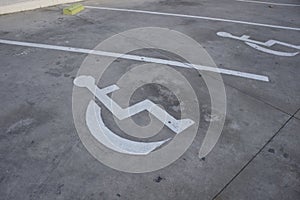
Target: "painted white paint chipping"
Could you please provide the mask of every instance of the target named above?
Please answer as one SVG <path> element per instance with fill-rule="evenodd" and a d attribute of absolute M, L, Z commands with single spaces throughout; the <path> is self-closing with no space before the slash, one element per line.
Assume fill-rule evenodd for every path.
<path fill-rule="evenodd" d="M 298 50 L 300 50 L 300 45 L 295 45 L 284 42 L 283 42 L 276 40 L 269 40 L 265 42 L 257 41 L 258 40 L 248 39 L 251 37 L 247 35 L 243 35 L 239 37 L 226 32 L 218 32 L 217 35 L 221 37 L 229 38 L 244 42 L 249 46 L 260 51 L 271 54 L 279 56 L 285 56 L 289 57 L 294 56 L 299 54 L 299 51 L 295 52 L 286 52 L 274 50 L 266 48 L 264 47 L 271 47 L 275 45 L 279 45 L 287 47 Z"/>
<path fill-rule="evenodd" d="M 85 6 L 85 8 L 103 10 L 116 11 L 125 12 L 129 12 L 138 13 L 155 15 L 168 16 L 178 17 L 189 18 L 206 20 L 223 22 L 240 24 L 256 26 L 272 28 L 288 30 L 293 30 L 300 31 L 300 28 L 296 27 L 291 27 L 285 26 L 275 25 L 260 23 L 244 21 L 219 18 L 203 16 L 189 15 L 172 13 L 168 13 L 151 11 L 141 10 L 127 9 L 115 8 L 105 7 Z"/>
<path fill-rule="evenodd" d="M 0 44 L 4 44 L 29 47 L 46 49 L 63 51 L 80 53 L 87 54 L 91 54 L 95 55 L 112 57 L 138 61 L 143 62 L 147 62 L 160 64 L 164 64 L 177 67 L 189 68 L 193 69 L 193 68 L 198 70 L 214 72 L 223 74 L 235 76 L 256 80 L 262 81 L 269 82 L 269 78 L 266 76 L 255 74 L 244 72 L 234 70 L 218 68 L 214 67 L 185 63 L 180 62 L 161 59 L 127 54 L 122 54 L 118 53 L 110 52 L 95 50 L 79 48 L 70 47 L 53 45 L 26 42 L 7 40 L 0 39 Z"/>
<path fill-rule="evenodd" d="M 88 89 L 110 112 L 120 120 L 126 119 L 143 111 L 147 111 L 157 118 L 159 120 L 174 132 L 178 135 L 180 133 L 189 127 L 194 124 L 194 121 L 187 119 L 176 119 L 164 110 L 151 101 L 147 99 L 143 101 L 137 103 L 127 108 L 121 108 L 115 101 L 110 98 L 107 94 L 119 89 L 118 85 L 112 85 L 102 89 L 99 89 L 95 84 L 95 79 L 90 76 L 79 76 L 74 80 L 74 84 L 79 87 L 84 87 Z"/>
<path fill-rule="evenodd" d="M 86 120 L 87 126 L 93 136 L 101 143 L 110 149 L 121 153 L 135 155 L 146 155 L 165 143 L 171 139 L 171 138 L 164 140 L 156 142 L 148 142 L 150 143 L 132 141 L 121 137 L 112 132 L 109 128 L 107 128 L 102 119 L 101 114 L 101 109 L 92 99 L 88 106 L 86 113 Z"/>

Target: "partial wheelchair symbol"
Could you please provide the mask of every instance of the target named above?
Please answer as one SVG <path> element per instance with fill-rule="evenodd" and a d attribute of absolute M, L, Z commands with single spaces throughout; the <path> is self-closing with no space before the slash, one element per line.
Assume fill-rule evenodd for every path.
<path fill-rule="evenodd" d="M 147 99 L 125 109 L 121 108 L 114 100 L 110 98 L 107 94 L 111 93 L 120 88 L 116 85 L 112 85 L 102 89 L 98 88 L 93 77 L 89 76 L 79 76 L 74 80 L 74 84 L 79 87 L 84 87 L 88 89 L 110 112 L 120 120 L 125 119 L 146 110 L 158 119 L 174 132 L 178 134 L 194 124 L 194 121 L 190 119 L 183 119 L 177 120 L 161 108 L 151 101 Z M 172 139 L 172 138 L 156 142 L 137 142 L 125 139 L 112 132 L 109 128 L 106 127 L 102 119 L 101 114 L 101 108 L 96 104 L 94 100 L 91 100 L 88 106 L 86 114 L 86 122 L 89 129 L 92 135 L 100 142 L 107 147 L 118 152 L 126 154 L 137 155 L 146 155 L 162 145 Z"/>
<path fill-rule="evenodd" d="M 300 50 L 300 46 L 287 43 L 276 40 L 269 40 L 265 42 L 262 42 L 250 39 L 249 40 L 250 36 L 246 35 L 242 35 L 241 37 L 235 36 L 229 33 L 225 32 L 218 32 L 217 35 L 222 37 L 229 38 L 237 40 L 242 41 L 249 46 L 262 52 L 279 56 L 283 56 L 290 57 L 295 56 L 299 54 L 299 51 L 295 52 L 286 52 L 275 50 L 273 50 L 265 47 L 271 47 L 275 45 L 279 45 L 291 48 L 298 50 Z"/>

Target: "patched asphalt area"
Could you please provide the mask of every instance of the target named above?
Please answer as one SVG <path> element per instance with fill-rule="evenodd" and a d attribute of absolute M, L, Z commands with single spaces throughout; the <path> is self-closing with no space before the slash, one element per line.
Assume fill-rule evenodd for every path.
<path fill-rule="evenodd" d="M 277 40 L 299 46 L 299 30 L 290 30 L 220 21 L 107 10 L 87 9 L 75 16 L 62 16 L 62 5 L 38 10 L 0 16 L 0 39 L 91 49 L 104 40 L 116 34 L 133 28 L 148 27 L 161 27 L 181 32 L 189 36 L 202 45 L 212 58 L 218 67 L 267 76 L 270 81 L 266 82 L 228 75 L 222 75 L 226 90 L 227 106 L 225 125 L 218 143 L 207 157 L 200 159 L 198 153 L 209 123 L 217 118 L 210 115 L 210 97 L 204 81 L 195 70 L 175 69 L 185 76 L 193 88 L 198 98 L 201 119 L 197 135 L 193 143 L 179 159 L 167 167 L 157 171 L 143 174 L 133 174 L 116 171 L 99 162 L 86 150 L 77 134 L 72 115 L 72 98 L 73 82 L 79 68 L 86 57 L 85 54 L 4 44 L 0 44 L 1 87 L 0 138 L 0 194 L 3 199 L 242 199 L 296 199 L 300 198 L 299 183 L 299 134 L 300 118 L 299 55 L 287 57 L 265 53 L 252 48 L 241 41 L 219 37 L 216 32 L 228 32 L 236 36 L 248 35 L 253 39 L 260 41 Z M 85 1 L 84 5 L 173 13 L 243 21 L 299 28 L 299 7 L 272 6 L 263 4 L 254 4 L 229 0 L 220 2 L 214 1 L 127 1 Z M 146 97 L 159 104 L 174 116 L 179 116 L 178 100 L 161 87 L 156 85 L 140 88 L 131 99 L 132 104 Z M 118 59 L 102 82 L 103 86 L 111 84 L 132 66 L 140 62 Z M 139 52 L 148 56 L 182 61 L 181 59 L 166 52 L 151 50 Z M 145 113 L 141 113 L 132 119 L 139 125 L 146 124 L 150 117 Z M 110 113 L 106 110 L 104 116 L 108 117 L 105 122 L 118 133 Z M 278 51 L 292 52 L 296 50 L 277 45 L 273 48 Z"/>

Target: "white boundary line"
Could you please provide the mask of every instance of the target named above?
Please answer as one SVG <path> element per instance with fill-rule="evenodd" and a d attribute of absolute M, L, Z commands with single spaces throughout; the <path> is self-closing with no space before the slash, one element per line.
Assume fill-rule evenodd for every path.
<path fill-rule="evenodd" d="M 260 1 L 244 0 L 236 0 L 236 1 L 249 3 L 264 4 L 271 5 L 286 6 L 295 7 L 299 7 L 300 5 L 300 4 L 294 4 L 278 3 L 268 2 Z"/>
<path fill-rule="evenodd" d="M 290 27 L 277 25 L 273 25 L 260 23 L 243 21 L 226 19 L 209 17 L 204 16 L 188 15 L 183 14 L 167 13 L 150 11 L 142 10 L 125 9 L 117 8 L 102 7 L 88 6 L 84 6 L 87 8 L 91 9 L 108 10 L 113 11 L 130 12 L 147 14 L 158 15 L 167 16 L 182 17 L 187 18 L 202 19 L 206 20 L 217 21 L 242 24 L 257 26 L 273 28 L 280 29 L 289 30 L 293 30 L 300 31 L 300 28 L 294 27 Z"/>
<path fill-rule="evenodd" d="M 104 51 L 94 50 L 79 48 L 52 45 L 36 43 L 24 42 L 8 40 L 0 39 L 0 44 L 4 44 L 22 46 L 39 48 L 63 51 L 80 53 L 97 55 L 111 57 L 119 58 L 138 61 L 143 62 L 147 62 L 160 64 L 164 64 L 178 67 L 189 68 L 194 68 L 198 70 L 214 72 L 224 74 L 236 76 L 251 79 L 268 82 L 269 78 L 266 76 L 249 73 L 232 70 L 206 66 L 180 62 L 161 59 L 134 55 L 117 53 Z"/>

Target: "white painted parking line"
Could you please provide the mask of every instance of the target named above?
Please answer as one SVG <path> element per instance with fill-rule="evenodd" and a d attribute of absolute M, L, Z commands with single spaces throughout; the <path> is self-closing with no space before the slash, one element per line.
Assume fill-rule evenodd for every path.
<path fill-rule="evenodd" d="M 207 71 L 236 76 L 251 79 L 268 82 L 269 78 L 266 76 L 255 74 L 238 71 L 232 70 L 213 67 L 193 64 L 167 60 L 155 58 L 127 54 L 123 54 L 111 52 L 95 50 L 79 48 L 52 45 L 36 43 L 25 42 L 0 39 L 0 44 L 4 44 L 22 46 L 30 47 L 47 49 L 64 51 L 80 53 L 97 55 L 102 56 L 112 57 L 138 61 L 143 62 L 155 63 L 160 64 L 164 64 L 177 67 L 192 68 L 203 71 Z"/>
<path fill-rule="evenodd" d="M 292 4 L 282 3 L 268 2 L 260 1 L 244 0 L 237 0 L 235 1 L 250 3 L 262 4 L 271 5 L 284 6 L 295 7 L 299 7 L 300 5 L 300 4 Z"/>
<path fill-rule="evenodd" d="M 89 6 L 85 6 L 86 8 L 93 9 L 106 10 L 113 11 L 128 12 L 139 13 L 156 15 L 167 16 L 179 17 L 188 18 L 200 19 L 207 20 L 224 22 L 242 24 L 256 26 L 273 28 L 280 29 L 289 30 L 293 30 L 300 31 L 300 28 L 296 27 L 291 27 L 276 25 L 266 24 L 253 22 L 234 20 L 228 19 L 218 18 L 203 16 L 190 15 L 180 14 L 170 13 L 158 12 L 142 10 L 125 9 L 117 8 L 101 7 Z"/>

